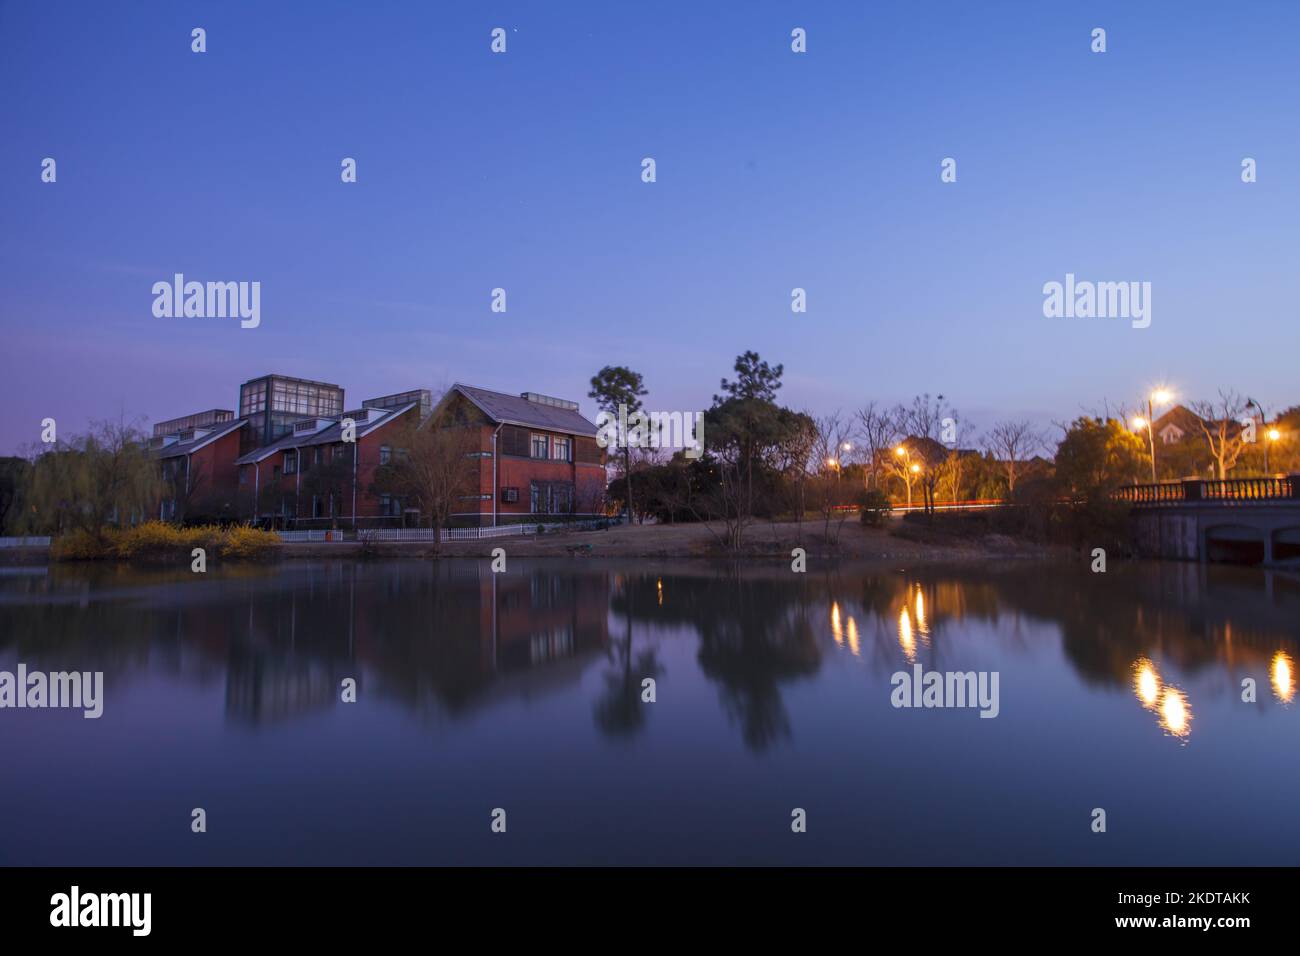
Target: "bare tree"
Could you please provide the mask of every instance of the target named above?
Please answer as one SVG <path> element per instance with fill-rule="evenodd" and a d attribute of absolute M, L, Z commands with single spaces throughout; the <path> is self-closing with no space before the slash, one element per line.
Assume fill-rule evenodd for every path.
<path fill-rule="evenodd" d="M 418 423 L 408 423 L 395 437 L 398 447 L 390 461 L 377 470 L 374 483 L 375 492 L 393 495 L 418 508 L 434 530 L 449 526 L 451 516 L 468 496 L 477 497 L 479 454 L 484 450 L 482 433 L 478 425 L 466 419 L 449 406 Z"/>
<path fill-rule="evenodd" d="M 960 451 L 954 449 L 949 451 L 945 459 L 938 469 L 938 485 L 947 501 L 960 501 L 962 484 L 965 471 L 964 467 L 965 463 L 964 458 Z"/>
<path fill-rule="evenodd" d="M 876 401 L 871 401 L 856 412 L 859 447 L 858 457 L 865 465 L 864 476 L 865 486 L 879 488 L 883 477 L 889 472 L 898 434 L 898 424 L 895 414 L 889 409 L 877 407 Z"/>
<path fill-rule="evenodd" d="M 1196 416 L 1214 462 L 1218 479 L 1224 480 L 1228 471 L 1234 467 L 1246 444 L 1244 421 L 1247 417 L 1247 400 L 1233 390 L 1220 390 L 1218 401 L 1198 401 L 1190 404 L 1190 409 Z"/>
<path fill-rule="evenodd" d="M 848 513 L 840 507 L 848 502 L 848 494 L 843 477 L 843 456 L 847 451 L 852 427 L 850 421 L 842 417 L 838 410 L 829 415 L 814 419 L 812 460 L 804 465 L 810 469 L 816 502 L 823 519 L 825 540 L 829 543 L 837 539 Z M 831 532 L 831 526 L 838 510 L 839 517 L 834 536 Z"/>
<path fill-rule="evenodd" d="M 1014 493 L 1021 463 L 1026 460 L 1045 445 L 1047 439 L 1026 420 L 1006 420 L 996 424 L 982 440 L 983 448 L 991 454 L 1006 480 L 1008 496 Z"/>
<path fill-rule="evenodd" d="M 927 513 L 933 514 L 936 489 L 950 450 L 955 447 L 958 424 L 958 415 L 941 394 L 932 400 L 928 393 L 914 398 L 910 407 L 899 406 L 895 413 L 907 438 L 905 442 L 912 464 L 921 466 L 916 473 L 922 488 Z"/>

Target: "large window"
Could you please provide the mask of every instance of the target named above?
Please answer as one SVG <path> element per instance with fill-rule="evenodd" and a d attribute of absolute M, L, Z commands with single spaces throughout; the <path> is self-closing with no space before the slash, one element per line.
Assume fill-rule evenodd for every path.
<path fill-rule="evenodd" d="M 293 450 L 284 452 L 283 473 L 286 475 L 295 474 L 297 470 L 297 450 Z"/>
<path fill-rule="evenodd" d="M 556 437 L 553 443 L 553 459 L 563 461 L 571 461 L 570 439 L 566 438 L 560 438 Z"/>
<path fill-rule="evenodd" d="M 382 445 L 379 450 L 379 462 L 380 466 L 389 464 L 391 457 L 391 451 L 390 446 Z"/>
<path fill-rule="evenodd" d="M 548 436 L 533 434 L 531 438 L 531 457 L 541 459 L 545 459 L 549 457 L 549 441 Z"/>
<path fill-rule="evenodd" d="M 560 482 L 532 481 L 530 485 L 530 510 L 536 514 L 568 514 L 572 512 L 574 497 L 574 485 L 570 482 Z"/>

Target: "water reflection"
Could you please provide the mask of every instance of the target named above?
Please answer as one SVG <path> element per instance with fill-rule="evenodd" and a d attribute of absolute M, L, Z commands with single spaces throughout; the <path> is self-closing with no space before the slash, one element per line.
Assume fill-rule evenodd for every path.
<path fill-rule="evenodd" d="M 0 845 L 0 864 L 339 863 L 482 863 L 489 838 L 493 860 L 528 863 L 1151 864 L 1290 864 L 1300 833 L 1291 803 L 1300 775 L 1283 757 L 1293 749 L 1300 712 L 1294 707 L 1300 583 L 1280 573 L 1174 564 L 1113 567 L 1107 573 L 1027 564 L 905 568 L 849 565 L 792 575 L 786 566 L 735 568 L 685 562 L 605 562 L 514 560 L 504 575 L 477 561 L 308 563 L 210 569 L 207 574 L 57 566 L 42 575 L 0 575 L 0 669 L 104 670 L 104 719 L 29 710 L 0 712 L 0 764 L 18 785 L 0 788 L 0 819 L 23 821 Z M 983 721 L 970 709 L 893 709 L 890 675 L 917 665 L 931 671 L 1000 673 L 999 717 Z M 1081 796 L 1119 806 L 1130 825 L 1123 840 L 1095 841 L 1085 826 L 1061 825 Z M 229 821 L 231 838 L 195 845 L 186 828 L 161 824 L 201 794 Z M 485 832 L 483 807 L 508 805 L 527 838 L 502 843 Z M 806 840 L 790 840 L 784 814 L 794 805 L 819 808 Z M 1249 704 L 1240 697 L 1245 677 L 1273 688 Z M 357 679 L 358 702 L 340 701 L 342 679 Z"/>
<path fill-rule="evenodd" d="M 1165 683 L 1160 676 L 1156 664 L 1146 658 L 1141 658 L 1133 664 L 1134 677 L 1133 682 L 1136 695 L 1145 708 L 1155 713 L 1159 724 L 1167 733 L 1177 738 L 1184 739 L 1190 734 L 1192 715 L 1187 696 L 1180 688 Z"/>
<path fill-rule="evenodd" d="M 1186 742 L 1193 726 L 1193 698 L 1202 702 L 1234 693 L 1241 675 L 1268 676 L 1276 702 L 1289 705 L 1295 698 L 1294 660 L 1300 589 L 1294 578 L 1183 565 L 1150 565 L 1107 575 L 1104 587 L 1092 576 L 1023 567 L 879 571 L 846 567 L 820 576 L 687 565 L 655 571 L 586 563 L 578 568 L 523 562 L 510 574 L 493 574 L 485 563 L 448 561 L 429 563 L 301 563 L 272 568 L 232 568 L 198 580 L 192 575 L 113 568 L 52 568 L 48 574 L 0 578 L 0 657 L 48 669 L 105 669 L 120 687 L 141 675 L 162 673 L 203 687 L 221 681 L 228 720 L 256 728 L 338 707 L 341 679 L 354 676 L 365 694 L 390 700 L 424 719 L 452 720 L 511 700 L 563 694 L 587 694 L 594 727 L 609 738 L 628 738 L 647 729 L 646 681 L 664 675 L 663 641 L 691 639 L 695 663 L 747 748 L 762 751 L 793 734 L 786 689 L 820 674 L 831 651 L 860 668 L 859 693 L 878 693 L 898 667 L 918 662 L 933 670 L 957 667 L 978 647 L 1006 660 L 1058 646 L 1079 682 L 1098 688 L 1129 688 L 1166 734 Z M 590 670 L 595 690 L 581 689 Z M 1013 680 L 1003 693 L 1022 693 Z"/>
<path fill-rule="evenodd" d="M 898 640 L 905 657 L 909 663 L 915 660 L 916 650 L 916 644 L 913 632 L 908 607 L 903 607 L 899 613 L 898 628 Z"/>
<path fill-rule="evenodd" d="M 1270 678 L 1275 696 L 1284 703 L 1290 703 L 1295 695 L 1294 667 L 1292 658 L 1284 651 L 1279 650 L 1273 658 L 1270 670 Z"/>
<path fill-rule="evenodd" d="M 1160 708 L 1160 725 L 1171 734 L 1181 738 L 1185 737 L 1190 733 L 1191 713 L 1185 694 L 1177 688 L 1168 685 L 1164 690 Z"/>

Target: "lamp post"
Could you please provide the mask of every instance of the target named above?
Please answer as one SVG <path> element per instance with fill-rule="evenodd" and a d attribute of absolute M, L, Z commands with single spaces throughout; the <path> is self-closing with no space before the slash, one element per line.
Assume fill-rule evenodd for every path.
<path fill-rule="evenodd" d="M 1271 428 L 1266 434 L 1266 439 L 1264 443 L 1264 470 L 1266 475 L 1270 474 L 1269 463 L 1269 443 L 1277 441 L 1280 437 L 1280 432 L 1275 428 Z M 1247 406 L 1254 405 L 1260 416 L 1259 421 L 1261 426 L 1265 425 L 1267 416 L 1264 409 L 1257 401 L 1252 398 L 1247 398 Z"/>
<path fill-rule="evenodd" d="M 1149 438 L 1151 465 L 1152 483 L 1158 483 L 1154 435 L 1154 404 L 1167 404 L 1173 397 L 1168 390 L 1162 388 L 1151 392 L 1148 396 L 1148 414 L 1146 422 Z"/>
<path fill-rule="evenodd" d="M 1150 437 L 1152 431 L 1151 420 L 1139 416 L 1135 416 L 1130 423 L 1131 428 L 1136 432 L 1145 428 L 1148 432 Z M 1154 459 L 1154 442 L 1152 437 L 1150 444 L 1150 449 L 1152 480 L 1154 484 L 1157 480 Z"/>
<path fill-rule="evenodd" d="M 912 479 L 911 475 L 920 470 L 916 465 L 911 465 L 910 469 L 906 467 L 903 475 L 907 492 L 907 503 L 909 510 L 912 505 Z M 907 449 L 904 445 L 900 445 L 895 448 L 895 453 L 898 457 L 903 458 L 905 466 L 910 457 Z"/>

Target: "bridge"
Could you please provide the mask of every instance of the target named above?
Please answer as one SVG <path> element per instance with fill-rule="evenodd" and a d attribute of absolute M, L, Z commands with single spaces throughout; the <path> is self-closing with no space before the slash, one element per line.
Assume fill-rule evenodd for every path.
<path fill-rule="evenodd" d="M 1143 556 L 1190 560 L 1272 564 L 1300 560 L 1300 475 L 1214 480 L 1197 479 L 1124 486 L 1115 497 L 1131 505 L 1136 545 Z"/>

